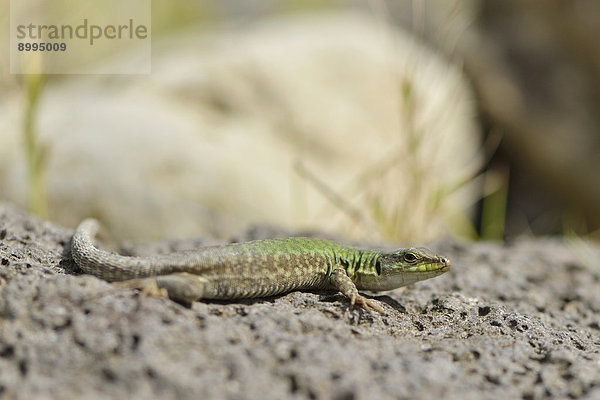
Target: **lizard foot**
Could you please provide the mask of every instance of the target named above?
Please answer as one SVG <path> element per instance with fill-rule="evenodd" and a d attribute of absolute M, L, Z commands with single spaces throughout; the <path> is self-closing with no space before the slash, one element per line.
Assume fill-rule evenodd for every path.
<path fill-rule="evenodd" d="M 111 284 L 114 286 L 120 288 L 136 289 L 140 290 L 140 296 L 142 299 L 149 296 L 160 298 L 168 298 L 168 291 L 164 288 L 160 288 L 157 283 L 155 279 L 148 278 L 146 279 L 134 279 L 122 281 L 114 282 Z"/>
<path fill-rule="evenodd" d="M 374 310 L 380 313 L 381 314 L 385 314 L 385 312 L 383 308 L 377 304 L 374 300 L 368 299 L 363 296 L 359 294 L 357 295 L 351 299 L 351 304 L 353 305 L 357 305 L 368 311 Z"/>

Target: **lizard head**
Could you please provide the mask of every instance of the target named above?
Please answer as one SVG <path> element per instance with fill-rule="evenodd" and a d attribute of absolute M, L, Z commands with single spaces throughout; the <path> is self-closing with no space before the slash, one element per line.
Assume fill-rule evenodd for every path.
<path fill-rule="evenodd" d="M 364 277 L 359 284 L 362 289 L 371 290 L 389 290 L 393 289 L 437 276 L 449 271 L 451 263 L 449 259 L 435 254 L 428 250 L 423 248 L 408 248 L 395 251 L 381 253 L 376 262 L 376 271 L 378 276 Z"/>

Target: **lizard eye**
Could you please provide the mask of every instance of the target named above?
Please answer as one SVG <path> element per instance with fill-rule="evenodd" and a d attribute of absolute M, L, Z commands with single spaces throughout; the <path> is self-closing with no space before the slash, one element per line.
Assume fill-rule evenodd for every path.
<path fill-rule="evenodd" d="M 406 253 L 404 256 L 404 260 L 407 262 L 411 263 L 416 261 L 417 259 L 417 257 L 412 253 Z"/>

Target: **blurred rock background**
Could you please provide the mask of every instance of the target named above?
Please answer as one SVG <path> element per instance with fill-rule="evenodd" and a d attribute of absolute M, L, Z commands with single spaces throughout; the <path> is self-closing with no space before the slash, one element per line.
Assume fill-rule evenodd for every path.
<path fill-rule="evenodd" d="M 7 65 L 0 66 L 0 197 L 71 227 L 85 216 L 99 217 L 118 238 L 152 239 L 205 235 L 227 238 L 250 224 L 270 224 L 295 230 L 318 229 L 353 239 L 394 242 L 423 242 L 442 237 L 501 239 L 522 234 L 560 234 L 597 235 L 600 223 L 599 142 L 595 109 L 600 86 L 595 17 L 600 15 L 594 3 L 546 1 L 401 1 L 385 2 L 230 1 L 218 2 L 153 1 L 153 74 L 134 76 L 10 76 Z M 8 2 L 2 2 L 1 25 L 8 25 Z M 104 62 L 128 62 L 126 57 Z"/>

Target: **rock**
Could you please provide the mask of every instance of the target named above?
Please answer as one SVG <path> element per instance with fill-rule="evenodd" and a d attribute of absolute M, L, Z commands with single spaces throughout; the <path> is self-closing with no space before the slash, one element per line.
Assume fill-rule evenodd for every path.
<path fill-rule="evenodd" d="M 465 244 L 441 242 L 434 248 L 452 259 L 454 268 L 449 273 L 404 289 L 373 295 L 386 307 L 386 316 L 351 310 L 342 295 L 325 292 L 296 292 L 273 298 L 227 302 L 196 302 L 189 309 L 165 299 L 141 298 L 135 291 L 117 289 L 93 276 L 81 275 L 68 254 L 71 231 L 31 218 L 6 205 L 0 205 L 0 391 L 7 398 L 176 398 L 288 399 L 341 398 L 368 399 L 403 398 L 436 399 L 526 398 L 594 398 L 600 395 L 600 305 L 599 274 L 586 265 L 600 257 L 600 247 L 590 245 L 587 260 L 559 239 L 519 239 L 507 245 L 487 243 Z M 141 252 L 152 252 L 152 246 L 143 246 Z M 156 247 L 164 252 L 164 243 Z"/>
<path fill-rule="evenodd" d="M 340 13 L 289 17 L 257 22 L 249 26 L 212 32 L 192 30 L 153 42 L 153 63 L 151 76 L 106 76 L 49 80 L 42 94 L 37 117 L 38 143 L 48 151 L 43 168 L 47 190 L 49 216 L 63 225 L 72 227 L 89 215 L 99 218 L 117 238 L 152 239 L 209 235 L 227 239 L 254 222 L 296 229 L 320 229 L 359 239 L 417 242 L 441 236 L 448 230 L 443 223 L 465 213 L 481 197 L 477 182 L 461 186 L 479 171 L 482 160 L 473 96 L 460 70 L 401 30 L 386 29 L 381 22 L 360 14 Z M 0 137 L 0 189 L 4 199 L 24 206 L 27 181 L 24 156 L 17 150 L 21 143 L 20 97 L 12 96 L 0 103 L 0 118 L 8 126 Z"/>

